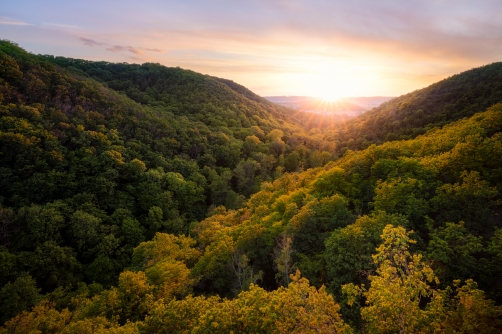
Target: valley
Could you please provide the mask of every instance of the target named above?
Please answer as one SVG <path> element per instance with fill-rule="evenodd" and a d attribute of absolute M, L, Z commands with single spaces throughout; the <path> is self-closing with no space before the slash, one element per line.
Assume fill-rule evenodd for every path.
<path fill-rule="evenodd" d="M 392 333 L 397 332 L 494 333 L 502 331 L 502 228 L 499 214 L 502 208 L 502 62 L 471 69 L 400 97 L 347 98 L 319 107 L 320 100 L 303 97 L 262 97 L 234 81 L 155 63 L 131 64 L 32 54 L 10 41 L 0 41 L 0 317 L 0 333 L 209 333 L 213 332 L 280 333 Z"/>
<path fill-rule="evenodd" d="M 393 97 L 382 97 L 378 96 L 374 97 L 360 97 L 338 98 L 334 100 L 328 100 L 321 98 L 302 96 L 270 96 L 265 98 L 274 103 L 300 111 L 318 114 L 326 114 L 333 113 L 342 118 L 348 118 L 358 116 L 371 109 L 377 107 L 383 103 L 389 101 Z"/>

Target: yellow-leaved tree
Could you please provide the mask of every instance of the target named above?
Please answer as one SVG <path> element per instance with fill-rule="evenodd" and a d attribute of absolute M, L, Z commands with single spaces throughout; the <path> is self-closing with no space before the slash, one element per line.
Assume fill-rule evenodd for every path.
<path fill-rule="evenodd" d="M 323 287 L 317 289 L 309 284 L 308 280 L 301 277 L 299 272 L 291 276 L 291 281 L 289 285 L 269 292 L 251 283 L 249 290 L 241 292 L 236 299 L 221 299 L 217 297 L 195 297 L 189 296 L 182 300 L 172 300 L 166 304 L 158 304 L 152 311 L 142 327 L 143 332 L 148 333 L 290 333 L 340 333 L 348 334 L 353 333 L 352 328 L 344 322 L 339 313 L 340 307 Z"/>
<path fill-rule="evenodd" d="M 373 259 L 378 268 L 375 275 L 369 276 L 370 288 L 366 291 L 364 287 L 351 284 L 344 285 L 342 289 L 349 297 L 349 303 L 355 302 L 356 298 L 361 295 L 366 298 L 366 303 L 361 309 L 361 316 L 370 332 L 385 333 L 406 333 L 427 332 L 430 327 L 431 316 L 436 313 L 420 304 L 426 296 L 432 299 L 428 306 L 437 307 L 439 295 L 433 291 L 428 283 L 439 283 L 433 271 L 422 259 L 420 254 L 410 254 L 409 245 L 416 242 L 409 237 L 411 233 L 401 226 L 395 227 L 388 225 L 384 228 L 382 236 L 383 242 L 377 249 L 377 254 L 373 255 Z"/>

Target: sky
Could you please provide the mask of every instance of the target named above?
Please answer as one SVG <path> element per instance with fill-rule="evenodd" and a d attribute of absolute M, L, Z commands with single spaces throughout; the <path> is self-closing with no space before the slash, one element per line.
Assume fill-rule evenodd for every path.
<path fill-rule="evenodd" d="M 502 60 L 502 0 L 398 0 L 330 0 L 259 0 L 251 1 L 231 0 L 144 0 L 140 1 L 80 0 L 22 0 L 4 1 L 0 4 L 0 38 L 11 40 L 29 52 L 84 59 L 134 63 L 154 62 L 173 67 L 177 66 L 205 74 L 230 79 L 247 87 L 262 96 L 279 95 L 294 95 L 317 96 L 330 99 L 349 96 L 398 96 L 426 86 L 465 70 Z"/>

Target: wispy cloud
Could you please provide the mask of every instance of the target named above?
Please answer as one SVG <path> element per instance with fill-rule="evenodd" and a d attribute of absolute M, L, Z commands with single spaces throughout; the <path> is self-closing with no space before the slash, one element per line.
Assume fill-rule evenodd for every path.
<path fill-rule="evenodd" d="M 136 47 L 127 45 L 123 45 L 115 44 L 112 45 L 108 43 L 99 41 L 86 37 L 78 37 L 80 41 L 82 41 L 84 45 L 92 47 L 97 46 L 105 46 L 107 51 L 114 53 L 123 53 L 121 52 L 136 54 L 134 55 L 140 56 L 144 55 L 145 51 L 150 52 L 160 53 L 164 53 L 164 50 L 156 48 Z M 134 60 L 138 60 L 143 59 L 135 56 Z M 132 59 L 134 58 L 129 57 Z"/>
<path fill-rule="evenodd" d="M 99 42 L 89 38 L 83 37 L 79 37 L 79 38 L 83 43 L 84 45 L 93 47 L 94 46 L 98 46 L 109 45 L 106 43 Z"/>
<path fill-rule="evenodd" d="M 141 62 L 145 60 L 144 59 L 140 57 L 132 56 L 131 56 L 127 57 L 127 58 L 137 62 Z"/>
<path fill-rule="evenodd" d="M 141 49 L 130 46 L 114 45 L 112 45 L 112 46 L 106 49 L 107 50 L 114 53 L 120 52 L 127 51 L 134 54 L 139 55 L 143 55 L 143 51 Z"/>
<path fill-rule="evenodd" d="M 1 18 L 0 19 L 0 24 L 4 25 L 8 25 L 25 26 L 29 26 L 33 24 L 31 24 L 26 22 L 13 20 L 8 18 L 3 17 Z"/>
<path fill-rule="evenodd" d="M 107 50 L 114 53 L 121 52 L 129 52 L 138 55 L 142 55 L 145 53 L 142 51 L 146 51 L 159 53 L 163 53 L 164 51 L 160 49 L 150 48 L 136 47 L 130 46 L 116 45 L 112 45 L 112 46 L 106 49 Z"/>
<path fill-rule="evenodd" d="M 160 53 L 164 53 L 164 51 L 160 49 L 150 48 L 141 48 L 144 50 L 154 52 Z"/>
<path fill-rule="evenodd" d="M 43 23 L 42 26 L 44 27 L 60 29 L 69 30 L 79 30 L 82 28 L 78 27 L 80 26 L 67 24 L 53 23 Z"/>
<path fill-rule="evenodd" d="M 152 1 L 150 6 L 142 6 L 138 1 L 122 0 L 120 9 L 106 1 L 99 1 L 89 6 L 84 3 L 72 6 L 53 6 L 49 9 L 44 1 L 33 1 L 29 9 L 20 1 L 4 1 L 3 12 L 15 19 L 0 16 L 0 33 L 21 43 L 23 33 L 27 41 L 32 41 L 35 34 L 49 40 L 49 45 L 67 46 L 69 37 L 80 44 L 80 49 L 60 48 L 69 55 L 80 54 L 91 59 L 105 59 L 111 61 L 154 61 L 170 66 L 180 66 L 211 75 L 226 77 L 258 90 L 260 94 L 307 94 L 322 86 L 334 87 L 342 93 L 377 95 L 396 95 L 425 86 L 440 79 L 467 69 L 500 60 L 502 53 L 502 0 L 351 0 L 279 0 L 227 1 L 229 0 Z M 26 22 L 57 22 L 32 25 L 35 29 L 14 26 L 30 25 Z"/>

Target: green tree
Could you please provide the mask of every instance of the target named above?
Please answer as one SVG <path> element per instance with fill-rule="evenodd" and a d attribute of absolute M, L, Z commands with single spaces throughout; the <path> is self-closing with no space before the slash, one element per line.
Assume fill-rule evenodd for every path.
<path fill-rule="evenodd" d="M 5 285 L 4 285 L 0 291 L 0 323 L 2 323 L 23 311 L 28 310 L 42 300 L 42 296 L 40 294 L 40 289 L 37 288 L 35 280 L 30 276 L 24 273 L 18 277 L 13 283 L 9 282 Z"/>
<path fill-rule="evenodd" d="M 340 291 L 341 286 L 348 283 L 363 284 L 368 284 L 368 277 L 376 270 L 376 265 L 373 260 L 372 255 L 374 251 L 383 241 L 381 236 L 385 226 L 391 224 L 394 226 L 407 225 L 407 221 L 403 216 L 395 215 L 391 215 L 381 211 L 368 216 L 363 216 L 358 218 L 355 223 L 333 231 L 329 237 L 325 241 L 326 249 L 324 256 L 326 263 L 327 273 L 330 290 L 337 296 L 341 296 Z"/>
<path fill-rule="evenodd" d="M 447 222 L 445 227 L 432 231 L 427 249 L 427 258 L 432 260 L 434 270 L 442 282 L 449 284 L 455 279 L 465 279 L 472 278 L 474 274 L 480 272 L 477 254 L 483 250 L 482 238 L 469 234 L 462 221 L 457 224 Z"/>
<path fill-rule="evenodd" d="M 411 222 L 418 223 L 426 214 L 429 208 L 427 200 L 423 198 L 423 184 L 420 180 L 409 178 L 404 179 L 398 178 L 383 182 L 378 182 L 375 191 L 374 203 L 373 203 L 375 210 L 385 211 L 392 214 L 394 213 L 401 214 L 408 218 Z"/>
<path fill-rule="evenodd" d="M 37 247 L 33 253 L 29 254 L 22 254 L 32 257 L 31 261 L 25 261 L 25 263 L 32 263 L 31 274 L 39 281 L 39 286 L 43 288 L 44 292 L 48 292 L 58 287 L 76 285 L 81 278 L 81 264 L 77 261 L 75 253 L 72 248 L 59 246 L 53 241 L 48 241 Z"/>
<path fill-rule="evenodd" d="M 497 188 L 493 187 L 486 181 L 481 179 L 479 172 L 474 171 L 470 172 L 464 171 L 461 175 L 462 181 L 454 184 L 446 184 L 437 189 L 436 195 L 431 201 L 438 216 L 437 220 L 442 222 L 451 221 L 464 221 L 467 228 L 478 233 L 488 232 L 491 228 L 491 209 L 494 205 L 494 199 L 499 193 Z"/>

